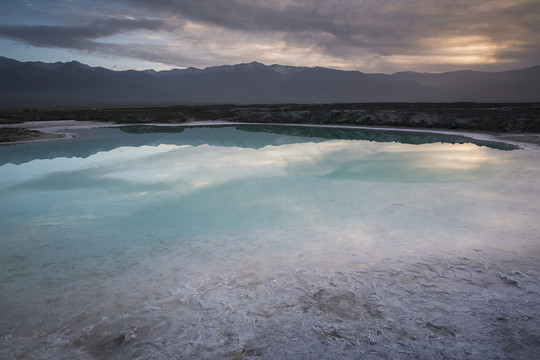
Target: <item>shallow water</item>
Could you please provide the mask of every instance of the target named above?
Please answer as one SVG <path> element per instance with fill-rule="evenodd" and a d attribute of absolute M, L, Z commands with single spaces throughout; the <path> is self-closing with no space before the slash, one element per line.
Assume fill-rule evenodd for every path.
<path fill-rule="evenodd" d="M 79 130 L 77 139 L 0 147 L 0 237 L 1 241 L 0 284 L 0 358 L 112 359 L 223 358 L 241 359 L 380 358 L 529 358 L 540 351 L 538 312 L 540 308 L 540 214 L 539 153 L 501 145 L 439 135 L 289 127 L 229 126 L 188 128 L 138 127 Z"/>

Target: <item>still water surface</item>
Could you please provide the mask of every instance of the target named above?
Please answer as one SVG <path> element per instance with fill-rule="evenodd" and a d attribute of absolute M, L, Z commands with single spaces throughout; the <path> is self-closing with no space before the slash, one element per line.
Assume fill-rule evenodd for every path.
<path fill-rule="evenodd" d="M 240 125 L 205 127 L 163 127 L 141 126 L 79 130 L 76 139 L 0 147 L 0 359 L 16 357 L 71 359 L 180 358 L 400 358 L 446 356 L 450 358 L 521 357 L 539 353 L 540 262 L 539 152 L 520 150 L 511 145 L 438 134 L 303 127 Z"/>

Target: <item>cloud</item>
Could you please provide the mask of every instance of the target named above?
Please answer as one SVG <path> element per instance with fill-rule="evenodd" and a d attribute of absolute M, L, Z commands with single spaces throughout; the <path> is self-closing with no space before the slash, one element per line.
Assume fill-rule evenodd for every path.
<path fill-rule="evenodd" d="M 98 1 L 85 15 L 94 18 L 81 21 L 74 8 L 64 12 L 69 25 L 0 25 L 0 36 L 35 46 L 94 51 L 143 59 L 175 66 L 194 66 L 199 67 L 256 60 L 261 62 L 311 66 L 317 65 L 368 71 L 453 69 L 480 66 L 531 66 L 537 63 L 540 52 L 540 3 L 535 0 L 494 0 L 489 2 L 464 0 L 388 0 L 384 1 L 366 0 L 222 0 L 216 1 L 168 0 L 123 0 L 114 4 Z M 117 37 L 142 31 L 155 36 L 128 42 Z"/>
<path fill-rule="evenodd" d="M 95 19 L 79 25 L 0 25 L 0 36 L 25 43 L 29 45 L 40 47 L 52 47 L 67 48 L 81 50 L 94 50 L 99 49 L 102 45 L 94 40 L 126 32 L 141 30 L 147 30 L 154 31 L 166 28 L 167 26 L 162 20 L 142 19 L 137 20 L 129 19 Z"/>
<path fill-rule="evenodd" d="M 454 36 L 467 34 L 501 36 L 508 33 L 509 28 L 514 35 L 519 35 L 525 32 L 532 36 L 540 28 L 538 24 L 540 5 L 535 0 L 517 1 L 494 0 L 488 3 L 460 0 L 445 0 L 434 2 L 430 0 L 388 1 L 324 0 L 286 0 L 269 2 L 265 0 L 222 0 L 218 1 L 160 0 L 149 2 L 142 0 L 123 0 L 127 3 L 150 10 L 164 12 L 195 21 L 232 30 L 265 32 L 310 33 L 327 33 L 333 35 L 335 39 L 352 45 L 373 46 L 382 41 L 392 47 L 438 33 L 449 33 Z"/>
<path fill-rule="evenodd" d="M 219 1 L 159 0 L 149 2 L 141 0 L 123 0 L 127 4 L 156 13 L 165 13 L 215 30 L 216 37 L 224 31 L 256 34 L 266 41 L 270 40 L 286 42 L 286 48 L 294 51 L 303 48 L 320 58 L 333 58 L 335 63 L 341 63 L 347 68 L 359 63 L 383 58 L 388 64 L 394 60 L 403 65 L 427 59 L 434 63 L 463 66 L 464 63 L 485 64 L 511 60 L 501 54 L 522 53 L 525 45 L 531 54 L 540 52 L 540 44 L 536 36 L 540 31 L 540 3 L 533 0 L 510 1 L 506 0 L 495 0 L 488 3 L 468 0 L 443 0 L 435 2 L 428 0 L 390 1 L 316 0 L 283 0 L 270 2 L 263 0 L 223 0 Z M 239 43 L 231 46 L 240 47 Z"/>
<path fill-rule="evenodd" d="M 0 36 L 28 45 L 43 48 L 62 48 L 138 59 L 167 64 L 188 63 L 194 59 L 190 57 L 185 57 L 177 53 L 172 54 L 168 49 L 156 44 L 145 43 L 141 38 L 141 31 L 149 35 L 164 31 L 169 31 L 173 28 L 171 24 L 161 20 L 140 18 L 136 19 L 122 17 L 124 18 L 103 18 L 85 19 L 76 25 L 0 25 Z M 137 34 L 131 42 L 121 41 L 117 36 L 128 36 L 133 33 Z"/>

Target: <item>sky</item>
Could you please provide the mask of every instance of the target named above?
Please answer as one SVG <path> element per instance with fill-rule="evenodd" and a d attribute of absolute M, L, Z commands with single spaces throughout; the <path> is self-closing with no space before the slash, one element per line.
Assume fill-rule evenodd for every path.
<path fill-rule="evenodd" d="M 93 66 L 100 66 L 114 70 L 149 69 L 161 70 L 191 67 L 201 68 L 257 61 L 268 65 L 319 66 L 345 70 L 356 70 L 368 73 L 392 73 L 400 71 L 441 72 L 465 69 L 492 71 L 510 70 L 540 65 L 540 1 L 532 0 L 237 0 L 0 0 L 0 55 L 22 61 L 64 62 L 74 60 Z"/>

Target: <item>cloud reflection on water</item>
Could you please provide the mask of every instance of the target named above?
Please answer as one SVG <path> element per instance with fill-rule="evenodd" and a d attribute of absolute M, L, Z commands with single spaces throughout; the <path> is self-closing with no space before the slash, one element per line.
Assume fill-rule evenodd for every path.
<path fill-rule="evenodd" d="M 338 224 L 347 229 L 362 228 L 363 236 L 356 238 L 364 244 L 386 238 L 404 238 L 399 229 L 418 222 L 414 231 L 423 228 L 424 219 L 415 219 L 414 212 L 467 214 L 464 219 L 483 221 L 493 209 L 486 209 L 483 215 L 471 212 L 472 206 L 445 197 L 422 207 L 422 201 L 436 188 L 426 185 L 440 183 L 460 185 L 462 181 L 497 179 L 511 171 L 507 165 L 515 156 L 515 152 L 507 152 L 469 144 L 450 144 L 436 143 L 419 145 L 343 140 L 332 140 L 318 143 L 305 142 L 255 148 L 202 145 L 170 145 L 121 147 L 84 158 L 60 158 L 33 161 L 19 165 L 6 164 L 0 168 L 0 191 L 38 191 L 40 196 L 32 195 L 34 207 L 42 212 L 35 220 L 36 225 L 42 224 L 45 217 L 64 212 L 71 215 L 57 221 L 66 226 L 76 224 L 95 232 L 96 224 L 104 222 L 102 238 L 107 238 L 107 228 L 120 229 L 136 238 L 157 227 L 165 233 L 190 234 L 213 229 L 229 229 L 292 222 L 303 228 L 311 228 L 321 221 Z M 368 231 L 364 229 L 379 229 L 381 219 L 394 219 L 393 214 L 400 214 L 400 208 L 391 204 L 403 205 L 407 216 L 396 216 L 392 232 L 381 234 L 378 230 Z M 409 185 L 419 184 L 424 192 L 411 196 Z M 471 194 L 468 199 L 482 203 L 485 195 Z M 319 233 L 334 232 L 334 227 L 325 230 L 323 226 Z M 441 234 L 449 223 L 446 219 L 441 225 Z M 397 188 L 403 188 L 393 199 Z M 407 224 L 399 223 L 407 218 Z"/>
<path fill-rule="evenodd" d="M 510 154 L 470 144 L 426 144 L 419 146 L 391 143 L 376 143 L 360 141 L 335 140 L 319 143 L 300 143 L 277 146 L 266 146 L 259 149 L 202 145 L 194 146 L 161 145 L 157 146 L 122 147 L 106 152 L 100 152 L 84 160 L 76 158 L 59 158 L 48 160 L 35 160 L 29 163 L 15 166 L 9 164 L 4 166 L 7 177 L 3 177 L 5 186 L 21 186 L 25 188 L 60 189 L 72 186 L 81 187 L 107 187 L 126 192 L 134 191 L 141 192 L 150 184 L 169 187 L 181 192 L 251 177 L 273 177 L 288 174 L 303 176 L 320 176 L 362 181 L 420 182 L 429 181 L 448 181 L 476 179 L 492 175 L 503 170 Z M 70 186 L 61 179 L 69 180 Z"/>

